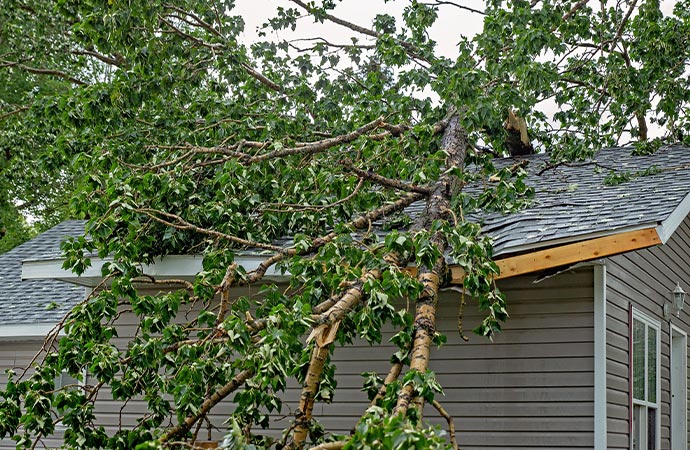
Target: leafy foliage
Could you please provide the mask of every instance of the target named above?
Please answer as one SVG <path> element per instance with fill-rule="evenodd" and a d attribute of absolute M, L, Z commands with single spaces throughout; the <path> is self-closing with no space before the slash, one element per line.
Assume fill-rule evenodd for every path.
<path fill-rule="evenodd" d="M 635 139 L 641 152 L 688 137 L 690 2 L 680 0 L 672 15 L 663 16 L 658 2 L 490 1 L 471 20 L 483 19 L 483 30 L 475 36 L 457 36 L 457 56 L 442 56 L 428 31 L 453 2 L 401 1 L 401 17 L 379 13 L 366 28 L 338 17 L 338 2 L 289 0 L 260 30 L 259 39 L 247 45 L 241 38 L 245 25 L 232 0 L 110 1 L 3 1 L 0 15 L 0 199 L 51 224 L 68 213 L 87 219 L 87 237 L 65 242 L 65 267 L 82 274 L 94 258 L 110 258 L 102 269 L 104 282 L 59 324 L 66 334 L 49 336 L 35 371 L 13 375 L 0 396 L 0 435 L 14 437 L 19 448 L 30 448 L 65 424 L 64 446 L 119 449 L 176 447 L 198 440 L 201 426 L 219 403 L 233 400 L 225 444 L 229 448 L 295 448 L 332 441 L 333 448 L 447 448 L 445 436 L 420 422 L 420 406 L 442 391 L 428 367 L 429 347 L 445 340 L 434 328 L 438 290 L 449 282 L 447 256 L 464 271 L 464 288 L 487 317 L 475 331 L 491 339 L 509 315 L 505 300 L 493 281 L 498 272 L 490 242 L 468 218 L 477 211 L 511 212 L 528 202 L 532 190 L 518 159 L 511 167 L 494 159 L 509 152 L 504 122 L 509 110 L 526 119 L 536 148 L 551 151 L 555 159 L 585 157 L 600 147 Z M 373 402 L 350 437 L 329 435 L 312 417 L 313 403 L 338 401 L 337 370 L 331 355 L 358 339 L 377 346 L 383 339 L 382 329 L 394 332 L 391 379 L 368 374 L 364 384 Z M 97 421 L 97 397 L 105 391 L 119 402 L 142 401 L 149 411 L 133 425 L 109 434 Z M 194 280 L 163 280 L 146 273 L 146 265 L 175 254 L 198 254 L 204 265 Z M 307 20 L 350 31 L 353 37 L 344 43 L 321 38 L 292 40 L 281 38 Z M 56 389 L 53 380 L 61 372 L 87 375 L 88 384 L 77 390 Z M 286 405 L 284 395 L 291 377 L 303 387 L 299 404 Z M 274 431 L 269 415 L 293 412 L 292 426 Z M 265 275 L 270 268 L 286 275 L 286 284 Z M 257 267 L 246 265 L 247 255 L 264 261 Z M 6 221 L 22 222 L 10 207 Z"/>

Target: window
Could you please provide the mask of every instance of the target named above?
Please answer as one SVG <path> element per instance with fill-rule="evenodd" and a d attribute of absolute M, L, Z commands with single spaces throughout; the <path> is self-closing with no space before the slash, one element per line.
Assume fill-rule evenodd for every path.
<path fill-rule="evenodd" d="M 85 368 L 81 374 L 82 376 L 80 380 L 72 376 L 66 371 L 61 372 L 55 379 L 55 393 L 63 389 L 69 389 L 67 390 L 78 389 L 84 387 L 86 383 L 86 378 L 87 374 Z M 59 430 L 64 430 L 65 426 L 62 421 L 58 421 L 56 428 Z M 53 412 L 56 418 L 60 416 L 57 411 L 54 407 Z"/>
<path fill-rule="evenodd" d="M 82 380 L 77 380 L 79 379 L 72 377 L 68 372 L 64 371 L 59 375 L 55 379 L 55 387 L 56 391 L 64 387 L 71 386 L 84 386 L 85 372 L 82 376 Z"/>
<path fill-rule="evenodd" d="M 659 400 L 660 390 L 659 378 L 660 344 L 660 324 L 633 310 L 632 337 L 632 369 L 633 417 L 632 450 L 658 450 L 660 442 Z"/>

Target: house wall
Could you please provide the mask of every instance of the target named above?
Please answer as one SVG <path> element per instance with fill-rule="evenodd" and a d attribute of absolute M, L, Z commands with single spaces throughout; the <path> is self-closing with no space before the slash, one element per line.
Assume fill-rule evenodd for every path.
<path fill-rule="evenodd" d="M 432 353 L 431 366 L 446 392 L 437 399 L 454 418 L 458 443 L 463 450 L 483 449 L 546 448 L 593 448 L 593 276 L 591 266 L 559 275 L 534 285 L 534 275 L 501 281 L 500 288 L 507 294 L 510 317 L 493 343 L 470 332 L 483 318 L 471 301 L 465 309 L 465 331 L 471 341 L 464 343 L 456 330 L 460 293 L 451 291 L 441 295 L 437 326 L 448 338 L 447 345 Z M 387 358 L 394 350 L 388 345 L 380 352 L 363 345 L 358 348 L 336 349 L 334 357 L 341 373 L 340 384 L 346 390 L 336 392 L 336 404 L 319 406 L 315 414 L 323 423 L 347 433 L 367 405 L 361 389 L 361 372 L 375 370 L 385 375 L 389 367 Z M 447 430 L 447 424 L 431 408 L 426 408 L 425 417 Z"/>
<path fill-rule="evenodd" d="M 507 295 L 510 318 L 493 343 L 470 332 L 484 317 L 476 311 L 476 306 L 471 300 L 465 309 L 465 329 L 470 342 L 464 342 L 456 331 L 460 294 L 455 291 L 447 291 L 441 294 L 437 326 L 449 339 L 441 350 L 433 350 L 431 366 L 446 392 L 437 399 L 455 419 L 458 441 L 463 450 L 480 449 L 544 448 L 593 448 L 593 276 L 591 267 L 585 267 L 534 283 L 534 275 L 501 281 L 500 287 Z M 376 371 L 384 376 L 390 367 L 388 359 L 395 350 L 387 341 L 392 333 L 384 332 L 384 345 L 374 350 L 362 341 L 351 347 L 335 349 L 334 359 L 337 367 L 339 388 L 333 405 L 317 404 L 313 414 L 328 430 L 348 434 L 368 405 L 365 394 L 361 392 L 362 372 Z M 144 402 L 132 401 L 121 411 L 122 404 L 108 400 L 109 392 L 104 389 L 99 396 L 97 412 L 99 422 L 113 432 L 120 426 L 131 426 L 137 413 L 145 411 Z M 296 410 L 300 387 L 293 383 L 287 393 L 288 402 L 282 414 Z M 447 425 L 434 410 L 426 408 L 425 417 L 447 430 Z M 220 427 L 230 407 L 227 403 L 215 412 L 213 422 Z M 12 356 L 15 366 L 28 360 L 31 351 Z M 275 417 L 271 428 L 283 428 L 291 419 Z M 127 329 L 134 331 L 133 320 L 119 331 L 122 337 Z M 0 345 L 0 351 L 10 354 L 13 350 Z M 2 442 L 0 449 L 15 448 Z M 48 446 L 57 445 L 57 441 L 47 441 Z M 223 435 L 216 432 L 213 437 L 218 440 Z"/>
<path fill-rule="evenodd" d="M 8 338 L 0 339 L 0 389 L 4 390 L 6 388 L 8 377 L 6 373 L 6 369 L 13 369 L 17 374 L 21 374 L 24 368 L 27 367 L 41 347 L 43 343 L 42 339 L 33 337 L 28 339 L 12 338 Z M 0 449 L 14 450 L 16 447 L 16 443 L 9 439 L 2 439 L 0 442 Z M 56 448 L 60 445 L 58 441 L 53 439 L 46 440 L 47 448 Z M 26 326 L 31 328 L 31 325 Z"/>
<path fill-rule="evenodd" d="M 686 219 L 665 245 L 607 258 L 606 262 L 607 272 L 607 315 L 606 319 L 607 337 L 607 440 L 609 449 L 629 449 L 629 328 L 629 313 L 631 305 L 647 315 L 661 322 L 661 433 L 661 449 L 670 449 L 670 323 L 663 318 L 663 303 L 669 301 L 671 292 L 678 281 L 685 290 L 689 292 L 690 272 L 690 220 Z M 673 316 L 669 322 L 687 333 L 690 329 L 690 317 L 686 311 L 681 312 L 680 318 Z"/>

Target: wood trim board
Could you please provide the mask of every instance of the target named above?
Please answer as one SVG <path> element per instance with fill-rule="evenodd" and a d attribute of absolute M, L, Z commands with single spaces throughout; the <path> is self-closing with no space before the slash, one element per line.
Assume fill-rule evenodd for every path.
<path fill-rule="evenodd" d="M 663 244 L 655 228 L 645 228 L 645 229 L 630 231 L 537 251 L 520 255 L 499 259 L 495 261 L 501 271 L 497 279 L 507 278 L 591 260 Z M 465 273 L 459 266 L 451 266 L 451 284 L 461 284 Z"/>

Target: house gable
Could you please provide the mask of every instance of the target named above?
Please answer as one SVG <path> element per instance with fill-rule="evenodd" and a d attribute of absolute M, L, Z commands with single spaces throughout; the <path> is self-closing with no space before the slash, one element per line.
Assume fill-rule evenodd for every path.
<path fill-rule="evenodd" d="M 630 359 L 629 355 L 630 341 L 630 319 L 632 308 L 661 323 L 661 404 L 660 419 L 662 448 L 670 448 L 670 373 L 669 369 L 671 324 L 687 333 L 690 328 L 690 315 L 686 309 L 677 317 L 664 318 L 663 305 L 671 300 L 671 292 L 678 282 L 686 290 L 690 290 L 690 218 L 686 217 L 668 238 L 665 244 L 607 258 L 605 262 L 607 271 L 606 339 L 608 419 L 608 449 L 625 449 L 629 448 L 630 408 Z"/>

